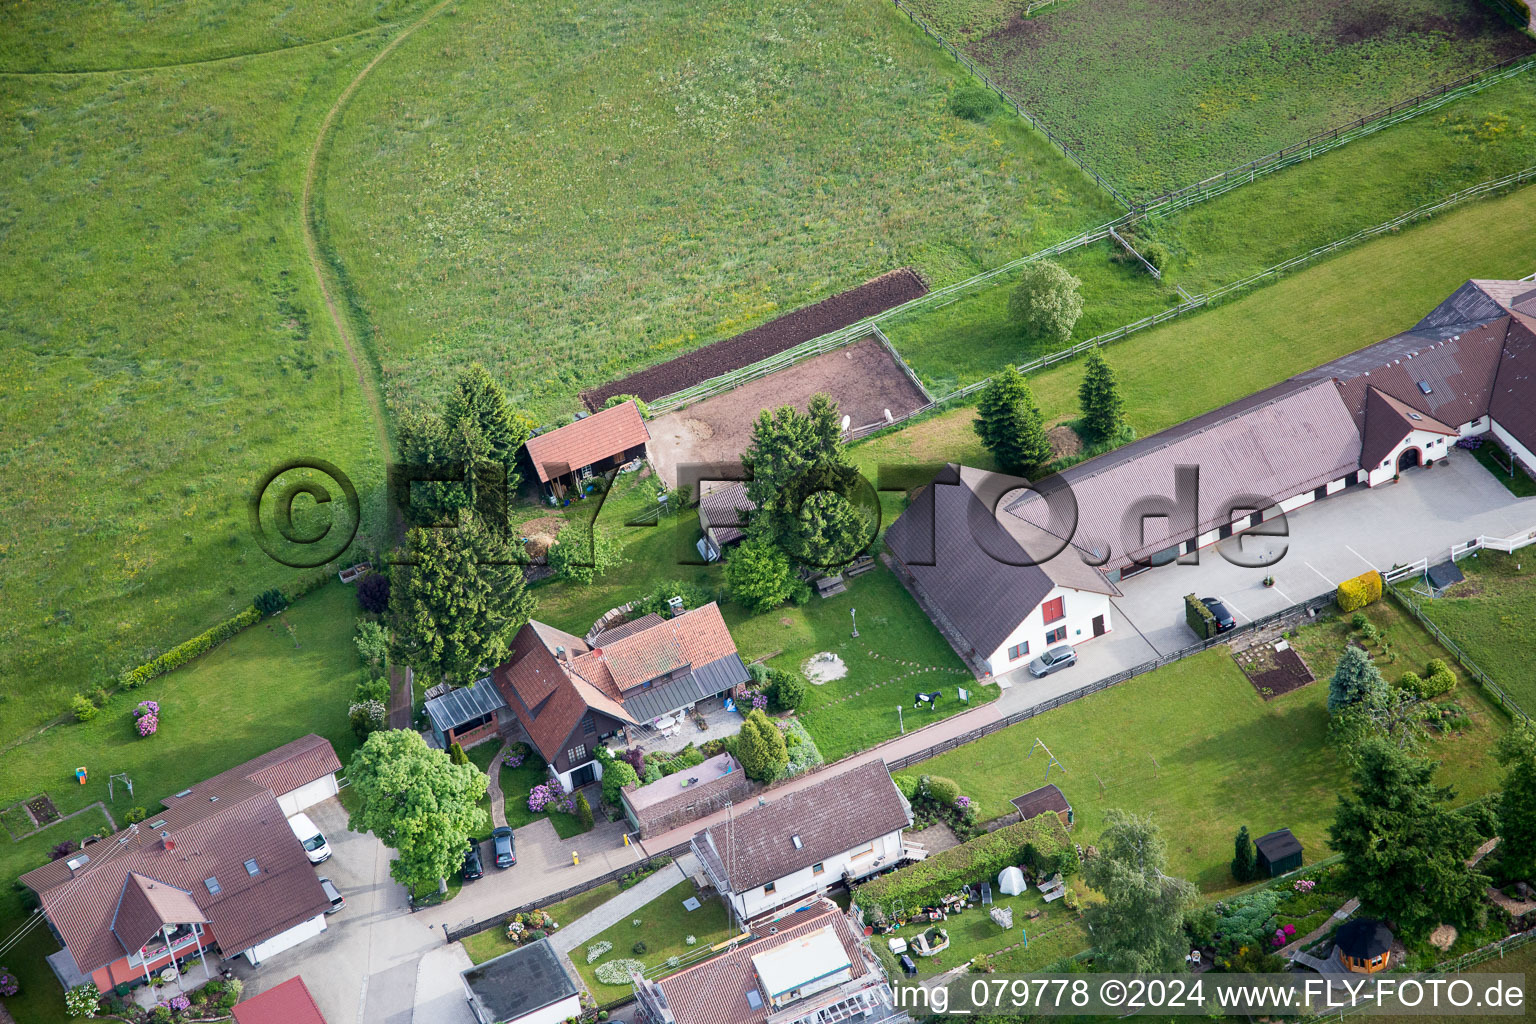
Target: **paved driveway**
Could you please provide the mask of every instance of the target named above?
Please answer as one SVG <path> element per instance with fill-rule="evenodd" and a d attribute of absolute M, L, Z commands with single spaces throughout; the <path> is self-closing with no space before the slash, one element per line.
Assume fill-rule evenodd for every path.
<path fill-rule="evenodd" d="M 1467 452 L 1453 449 L 1449 459 L 1433 467 L 1409 471 L 1398 482 L 1372 488 L 1356 487 L 1288 514 L 1288 538 L 1231 538 L 1201 552 L 1199 566 L 1168 565 L 1150 570 L 1121 583 L 1124 597 L 1116 600 L 1117 628 L 1132 622 L 1160 653 L 1170 653 L 1196 640 L 1184 620 L 1182 597 L 1189 593 L 1220 597 L 1241 624 L 1334 589 L 1340 581 L 1371 569 L 1385 570 L 1426 557 L 1434 560 L 1448 558 L 1450 545 L 1483 534 L 1504 537 L 1536 526 L 1536 499 L 1517 499 Z M 1234 550 L 1240 543 L 1249 557 L 1255 552 L 1284 553 L 1270 569 L 1236 567 L 1216 550 Z M 1268 571 L 1276 577 L 1275 587 L 1265 588 L 1261 582 Z M 1082 647 L 1083 658 L 1100 640 Z"/>

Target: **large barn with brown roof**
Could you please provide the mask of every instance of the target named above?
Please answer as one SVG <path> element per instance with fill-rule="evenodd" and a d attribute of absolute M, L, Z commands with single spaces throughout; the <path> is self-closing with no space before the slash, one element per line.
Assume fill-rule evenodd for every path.
<path fill-rule="evenodd" d="M 90 981 L 103 993 L 117 985 L 143 983 L 175 959 L 215 948 L 225 959 L 243 955 L 254 964 L 325 930 L 325 913 L 331 906 L 273 788 L 279 786 L 284 794 L 295 793 L 340 768 L 333 749 L 320 737 L 308 736 L 166 799 L 163 811 L 65 859 L 57 860 L 22 875 L 20 881 L 37 893 L 50 928 L 65 948 L 47 958 L 65 989 Z"/>
<path fill-rule="evenodd" d="M 1052 496 L 1021 489 L 1025 482 L 963 467 L 946 468 L 887 531 L 886 544 L 959 654 L 983 677 L 1021 668 L 1047 645 L 1083 642 L 1112 629 L 1110 598 L 1118 582 L 1354 486 L 1376 486 L 1443 459 L 1458 439 L 1483 434 L 1536 473 L 1536 282 L 1468 281 L 1413 328 L 1194 419 L 1064 470 Z"/>
<path fill-rule="evenodd" d="M 646 456 L 649 434 L 635 402 L 626 401 L 556 429 L 530 438 L 525 446 L 537 479 L 547 495 L 558 497 L 585 478 Z"/>
<path fill-rule="evenodd" d="M 595 759 L 596 745 L 615 733 L 645 730 L 705 700 L 719 697 L 751 679 L 715 602 L 665 619 L 652 615 L 596 635 L 593 643 L 538 621 L 529 621 L 514 638 L 507 661 L 491 674 L 495 685 L 540 755 L 551 765 L 568 791 L 601 777 L 601 768 Z"/>

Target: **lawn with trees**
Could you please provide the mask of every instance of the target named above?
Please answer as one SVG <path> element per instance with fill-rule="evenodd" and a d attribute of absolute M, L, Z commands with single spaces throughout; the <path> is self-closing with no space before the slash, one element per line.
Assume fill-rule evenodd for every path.
<path fill-rule="evenodd" d="M 1209 895 L 1232 889 L 1233 837 L 1245 824 L 1255 836 L 1286 826 L 1302 841 L 1308 863 L 1329 856 L 1327 828 L 1333 821 L 1337 791 L 1346 786 L 1350 771 L 1330 730 L 1327 677 L 1335 667 L 1326 654 L 1313 655 L 1308 630 L 1331 633 L 1325 648 L 1336 662 L 1349 628 L 1327 622 L 1303 629 L 1296 643 L 1319 678 L 1314 684 L 1267 701 L 1260 697 L 1223 648 L 1205 652 L 1042 715 L 909 769 L 953 778 L 977 805 L 982 821 L 1010 810 L 1009 800 L 1046 782 L 1046 755 L 1033 747 L 1038 737 L 1067 770 L 1049 772 L 1074 808 L 1078 841 L 1092 842 L 1105 826 L 1107 808 L 1130 808 L 1153 819 L 1168 842 L 1170 872 L 1187 878 Z M 1468 710 L 1463 728 L 1427 739 L 1424 751 L 1443 763 L 1435 779 L 1456 788 L 1459 803 L 1475 799 L 1499 788 L 1499 770 L 1490 753 L 1509 722 L 1466 686 L 1457 697 Z M 1008 772 L 996 771 L 999 764 L 1015 766 Z M 1393 626 L 1407 632 L 1411 622 Z"/>

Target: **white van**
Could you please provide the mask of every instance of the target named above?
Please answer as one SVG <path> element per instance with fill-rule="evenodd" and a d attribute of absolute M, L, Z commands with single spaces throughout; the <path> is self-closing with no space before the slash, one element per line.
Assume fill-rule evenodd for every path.
<path fill-rule="evenodd" d="M 295 835 L 302 844 L 310 863 L 317 864 L 323 862 L 331 857 L 332 852 L 323 834 L 306 814 L 300 813 L 287 819 L 289 825 Z"/>

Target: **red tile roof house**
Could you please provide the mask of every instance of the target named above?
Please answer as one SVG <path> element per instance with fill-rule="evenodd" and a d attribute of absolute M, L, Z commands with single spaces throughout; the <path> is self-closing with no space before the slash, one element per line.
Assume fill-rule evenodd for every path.
<path fill-rule="evenodd" d="M 807 897 L 893 867 L 915 855 L 904 845 L 903 832 L 913 822 L 910 805 L 893 783 L 883 761 L 875 760 L 842 773 L 832 774 L 811 786 L 773 798 L 772 790 L 764 795 L 770 803 L 760 804 L 693 835 L 690 848 L 739 923 L 753 921 Z"/>
<path fill-rule="evenodd" d="M 1047 645 L 1084 642 L 1113 628 L 1110 599 L 1120 581 L 1355 485 L 1376 486 L 1443 458 L 1459 437 L 1490 435 L 1536 472 L 1536 283 L 1470 280 L 1411 329 L 1223 407 L 1065 470 L 1061 475 L 1076 505 L 1025 491 L 1010 495 L 1023 481 L 961 466 L 944 469 L 887 531 L 886 544 L 927 612 L 980 678 L 1022 668 Z"/>
<path fill-rule="evenodd" d="M 514 638 L 508 660 L 493 672 L 494 684 L 542 757 L 547 761 L 567 791 L 601 778 L 601 766 L 595 759 L 596 746 L 610 736 L 678 713 L 702 700 L 728 693 L 751 678 L 714 602 L 667 619 L 651 614 L 596 635 L 592 643 L 536 620 L 528 622 Z"/>
<path fill-rule="evenodd" d="M 301 977 L 295 977 L 233 1006 L 232 1013 L 236 1024 L 327 1024 Z"/>
<path fill-rule="evenodd" d="M 627 401 L 548 432 L 529 438 L 525 447 L 537 478 L 547 496 L 555 500 L 581 480 L 631 461 L 647 457 L 648 431 L 634 402 Z"/>
<path fill-rule="evenodd" d="M 823 898 L 773 923 L 774 930 L 722 954 L 655 980 L 633 977 L 639 1022 L 643 1024 L 765 1024 L 769 1022 L 826 1022 L 850 1020 L 884 1024 L 905 1024 L 911 1017 L 897 1006 L 883 969 L 843 913 L 831 901 Z"/>
<path fill-rule="evenodd" d="M 144 824 L 133 825 L 69 858 L 58 860 L 22 875 L 20 881 L 38 894 L 46 920 L 64 948 L 47 959 L 66 989 L 90 980 L 103 994 L 118 985 L 143 983 L 174 960 L 216 949 L 225 960 L 243 954 L 252 965 L 325 930 L 325 912 L 331 907 L 304 850 L 285 819 L 319 790 L 335 791 L 334 774 L 341 767 L 329 742 L 312 734 L 162 801 L 165 809 Z"/>

